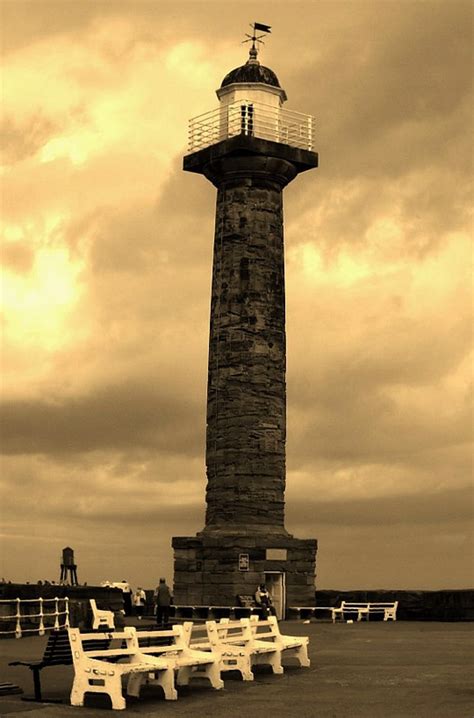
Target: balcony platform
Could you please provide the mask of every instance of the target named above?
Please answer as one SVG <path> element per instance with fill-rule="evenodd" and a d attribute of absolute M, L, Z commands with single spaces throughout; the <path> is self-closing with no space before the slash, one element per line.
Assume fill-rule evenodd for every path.
<path fill-rule="evenodd" d="M 314 168 L 318 166 L 318 156 L 316 152 L 282 143 L 244 134 L 240 134 L 223 140 L 187 155 L 183 159 L 183 170 L 202 174 L 204 167 L 214 161 L 233 156 L 254 156 L 271 157 L 287 161 L 294 165 L 298 173 Z"/>

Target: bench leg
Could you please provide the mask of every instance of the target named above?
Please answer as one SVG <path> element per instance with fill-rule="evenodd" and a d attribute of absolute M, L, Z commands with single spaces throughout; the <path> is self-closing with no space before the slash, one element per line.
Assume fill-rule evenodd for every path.
<path fill-rule="evenodd" d="M 178 700 L 178 694 L 175 687 L 174 680 L 174 668 L 167 668 L 160 670 L 155 670 L 152 675 L 148 674 L 148 685 L 158 685 L 163 689 L 165 700 Z"/>
<path fill-rule="evenodd" d="M 121 685 L 119 691 L 115 688 L 112 692 L 108 692 L 109 697 L 110 695 L 113 710 L 126 710 L 126 703 L 125 699 L 122 694 L 122 690 Z"/>
<path fill-rule="evenodd" d="M 34 696 L 36 701 L 41 702 L 42 700 L 41 686 L 40 675 L 40 670 L 38 666 L 33 666 L 31 669 L 33 673 L 34 692 Z"/>
<path fill-rule="evenodd" d="M 21 700 L 27 702 L 54 703 L 62 703 L 62 699 L 43 699 L 42 695 L 41 684 L 41 679 L 40 675 L 41 667 L 39 666 L 29 666 L 30 670 L 32 671 L 33 675 L 34 697 L 26 696 L 22 696 Z"/>
<path fill-rule="evenodd" d="M 256 654 L 252 656 L 252 665 L 270 665 L 274 674 L 283 674 L 284 670 L 281 661 L 281 654 L 280 650 L 270 653 L 260 654 Z"/>
<path fill-rule="evenodd" d="M 88 674 L 87 677 L 75 677 L 71 693 L 70 701 L 72 706 L 84 706 L 84 697 L 86 693 L 99 693 L 109 695 L 114 710 L 125 710 L 126 706 L 126 702 L 122 692 L 121 678 L 120 674 L 105 677 L 101 676 L 97 679 Z M 94 684 L 89 681 L 97 680 L 101 683 Z"/>
<path fill-rule="evenodd" d="M 174 683 L 174 670 L 170 668 L 160 671 L 157 679 L 155 673 L 155 679 L 160 686 L 161 684 L 166 700 L 177 700 L 178 696 Z"/>
<path fill-rule="evenodd" d="M 219 673 L 225 671 L 234 670 L 240 672 L 241 676 L 244 681 L 254 681 L 254 675 L 251 669 L 251 662 L 249 656 L 243 653 L 241 655 L 233 655 L 231 656 L 227 654 L 222 656 L 218 666 Z"/>
<path fill-rule="evenodd" d="M 101 692 L 106 693 L 110 697 L 112 704 L 112 708 L 115 710 L 126 710 L 126 701 L 123 695 L 122 686 L 122 677 L 120 673 L 116 673 L 115 675 L 106 677 L 104 681 L 104 686 L 100 687 L 97 692 Z"/>
<path fill-rule="evenodd" d="M 83 689 L 76 685 L 76 680 L 73 685 L 70 698 L 70 702 L 72 706 L 84 706 L 84 695 L 85 691 Z"/>
<path fill-rule="evenodd" d="M 224 686 L 224 682 L 221 678 L 219 667 L 217 662 L 209 665 L 206 669 L 206 675 L 210 682 L 212 687 L 217 690 L 221 690 Z"/>
<path fill-rule="evenodd" d="M 241 674 L 244 681 L 254 681 L 254 675 L 252 671 L 246 667 L 242 666 L 239 670 Z"/>
<path fill-rule="evenodd" d="M 73 684 L 71 693 L 70 700 L 72 706 L 84 706 L 84 698 L 85 694 L 90 688 L 87 678 L 75 676 Z"/>
<path fill-rule="evenodd" d="M 276 653 L 272 654 L 269 662 L 272 668 L 274 674 L 282 674 L 284 673 L 284 669 L 281 663 L 281 653 L 279 652 L 274 652 Z"/>
<path fill-rule="evenodd" d="M 301 667 L 310 667 L 310 660 L 308 656 L 307 645 L 302 645 L 296 649 L 294 654 L 298 661 Z"/>

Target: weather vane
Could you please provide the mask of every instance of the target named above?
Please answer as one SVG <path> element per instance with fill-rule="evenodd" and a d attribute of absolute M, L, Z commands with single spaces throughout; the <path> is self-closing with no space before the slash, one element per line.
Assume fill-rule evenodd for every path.
<path fill-rule="evenodd" d="M 250 57 L 256 58 L 258 50 L 257 49 L 256 43 L 264 44 L 264 41 L 262 39 L 264 35 L 256 35 L 257 31 L 265 33 L 271 33 L 271 26 L 255 22 L 249 26 L 251 26 L 253 30 L 253 34 L 251 35 L 245 33 L 247 40 L 242 41 L 242 43 L 253 42 L 250 51 Z"/>

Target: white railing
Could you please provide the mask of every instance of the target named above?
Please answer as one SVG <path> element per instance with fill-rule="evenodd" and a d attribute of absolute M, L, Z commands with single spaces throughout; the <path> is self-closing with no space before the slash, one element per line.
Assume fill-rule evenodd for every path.
<path fill-rule="evenodd" d="M 37 633 L 42 636 L 48 630 L 58 630 L 69 626 L 69 600 L 67 597 L 61 598 L 55 598 L 47 599 L 40 598 L 28 599 L 6 599 L 0 600 L 0 621 L 5 621 L 10 623 L 16 627 L 5 630 L 0 630 L 1 635 L 14 634 L 16 638 L 21 638 L 23 633 Z M 35 606 L 27 606 L 24 604 L 37 604 L 37 611 L 25 613 L 26 609 L 32 610 L 36 608 Z M 44 604 L 50 604 L 54 602 L 53 611 L 43 610 L 49 608 Z M 37 624 L 33 627 L 28 627 L 22 626 L 22 621 L 30 624 L 32 623 Z M 64 618 L 60 622 L 60 615 Z"/>
<path fill-rule="evenodd" d="M 223 106 L 194 118 L 189 121 L 189 141 L 188 146 L 189 152 L 194 152 L 226 139 L 239 135 L 251 136 L 272 141 L 307 150 L 314 150 L 315 120 L 312 116 L 247 100 L 240 100 L 229 105 Z"/>

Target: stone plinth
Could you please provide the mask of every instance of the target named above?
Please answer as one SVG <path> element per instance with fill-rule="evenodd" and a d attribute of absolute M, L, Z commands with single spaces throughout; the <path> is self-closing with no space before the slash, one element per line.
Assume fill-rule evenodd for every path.
<path fill-rule="evenodd" d="M 247 535 L 212 535 L 203 533 L 195 537 L 173 537 L 174 561 L 174 590 L 176 603 L 183 605 L 237 605 L 237 595 L 254 594 L 258 584 L 264 581 L 265 572 L 278 572 L 285 575 L 286 591 L 286 605 L 313 605 L 315 593 L 314 579 L 317 542 L 312 539 L 297 539 L 290 536 L 258 537 Z M 286 558 L 274 559 L 266 558 L 271 550 L 286 554 Z M 248 570 L 240 570 L 240 555 L 248 556 Z"/>

